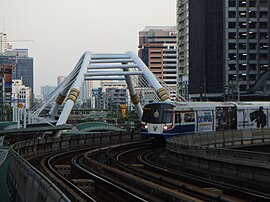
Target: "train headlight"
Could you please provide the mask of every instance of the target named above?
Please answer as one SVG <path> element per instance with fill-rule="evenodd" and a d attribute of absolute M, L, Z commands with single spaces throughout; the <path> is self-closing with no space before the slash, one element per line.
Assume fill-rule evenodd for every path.
<path fill-rule="evenodd" d="M 141 128 L 147 129 L 148 127 L 147 123 L 142 123 L 141 126 Z"/>
<path fill-rule="evenodd" d="M 172 123 L 168 124 L 163 126 L 163 130 L 167 130 L 172 129 L 173 125 Z"/>

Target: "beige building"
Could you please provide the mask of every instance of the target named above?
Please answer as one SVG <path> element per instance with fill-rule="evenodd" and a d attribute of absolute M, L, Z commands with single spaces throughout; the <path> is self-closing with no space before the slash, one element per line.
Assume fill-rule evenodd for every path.
<path fill-rule="evenodd" d="M 176 26 L 146 26 L 143 30 L 139 32 L 139 48 L 138 55 L 142 60 L 154 74 L 167 84 L 172 89 L 176 92 L 177 86 L 177 75 L 176 60 L 177 62 L 176 55 Z"/>

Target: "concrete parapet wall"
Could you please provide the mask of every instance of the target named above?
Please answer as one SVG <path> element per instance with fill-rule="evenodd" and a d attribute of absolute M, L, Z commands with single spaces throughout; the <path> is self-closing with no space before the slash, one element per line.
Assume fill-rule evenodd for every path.
<path fill-rule="evenodd" d="M 172 158 L 174 158 L 177 163 L 183 167 L 209 173 L 210 175 L 221 176 L 226 176 L 232 179 L 236 179 L 239 181 L 262 184 L 267 184 L 268 188 L 270 188 L 268 185 L 270 180 L 270 154 L 268 153 L 254 152 L 236 149 L 238 148 L 236 147 L 253 144 L 270 144 L 270 128 L 261 129 L 238 130 L 228 131 L 222 131 L 189 135 L 181 136 L 168 139 L 166 148 Z"/>
<path fill-rule="evenodd" d="M 140 137 L 138 134 L 134 135 L 133 132 L 127 132 L 123 133 L 103 133 L 91 134 L 69 135 L 58 138 L 50 139 L 38 139 L 19 142 L 12 145 L 9 155 L 10 159 L 7 180 L 8 187 L 12 201 L 20 201 L 24 202 L 28 201 L 49 202 L 60 201 L 58 202 L 70 201 L 63 192 L 62 192 L 45 176 L 27 161 L 35 156 L 57 151 L 78 148 L 102 143 L 117 143 L 122 141 L 120 140 L 126 140 L 139 139 Z"/>
<path fill-rule="evenodd" d="M 24 159 L 17 154 L 14 150 L 11 150 L 10 155 L 10 160 L 8 172 L 7 183 L 8 187 L 10 191 L 11 201 L 66 201 L 70 201 L 64 194 L 41 173 L 37 170 L 29 163 Z"/>

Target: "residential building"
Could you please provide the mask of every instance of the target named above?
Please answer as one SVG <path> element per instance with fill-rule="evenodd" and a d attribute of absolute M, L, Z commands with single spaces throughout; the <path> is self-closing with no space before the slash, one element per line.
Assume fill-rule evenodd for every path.
<path fill-rule="evenodd" d="M 178 52 L 178 65 L 180 81 L 184 80 L 180 78 L 188 77 L 188 91 L 189 95 L 192 100 L 210 100 L 239 99 L 243 100 L 268 99 L 270 91 L 270 55 L 270 44 L 269 40 L 270 28 L 270 1 L 266 0 L 223 0 L 219 1 L 211 0 L 177 0 L 177 7 Z M 184 86 L 181 82 L 181 91 L 184 92 Z"/>
<path fill-rule="evenodd" d="M 23 81 L 20 79 L 15 79 L 17 80 L 12 80 L 12 104 L 11 102 L 12 107 L 16 106 L 20 103 L 22 103 L 26 109 L 30 109 L 32 97 L 30 96 L 32 95 L 31 88 L 27 87 L 24 84 L 23 86 Z"/>
<path fill-rule="evenodd" d="M 177 62 L 176 55 L 176 26 L 146 26 L 143 30 L 139 32 L 139 49 L 138 54 L 141 59 L 156 76 L 167 84 L 173 90 L 171 91 L 176 91 L 177 87 L 177 73 L 176 60 Z"/>

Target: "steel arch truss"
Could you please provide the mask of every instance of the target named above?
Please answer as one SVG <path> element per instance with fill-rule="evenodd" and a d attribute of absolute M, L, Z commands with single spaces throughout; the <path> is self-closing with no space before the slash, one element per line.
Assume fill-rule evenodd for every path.
<path fill-rule="evenodd" d="M 66 83 L 59 91 L 59 93 L 49 113 L 49 117 L 54 117 L 59 107 L 63 102 L 66 99 L 65 105 L 57 122 L 56 125 L 61 125 L 65 124 L 74 105 L 79 95 L 81 86 L 82 86 L 84 80 L 125 80 L 130 93 L 131 99 L 135 107 L 140 120 L 142 116 L 142 109 L 139 96 L 134 87 L 134 80 L 132 77 L 135 75 L 143 75 L 147 81 L 155 91 L 161 101 L 167 102 L 171 101 L 170 96 L 167 92 L 159 82 L 155 76 L 141 60 L 135 54 L 131 52 L 127 52 L 123 54 L 93 54 L 89 52 L 85 52 L 78 62 L 73 71 L 69 76 Z"/>

